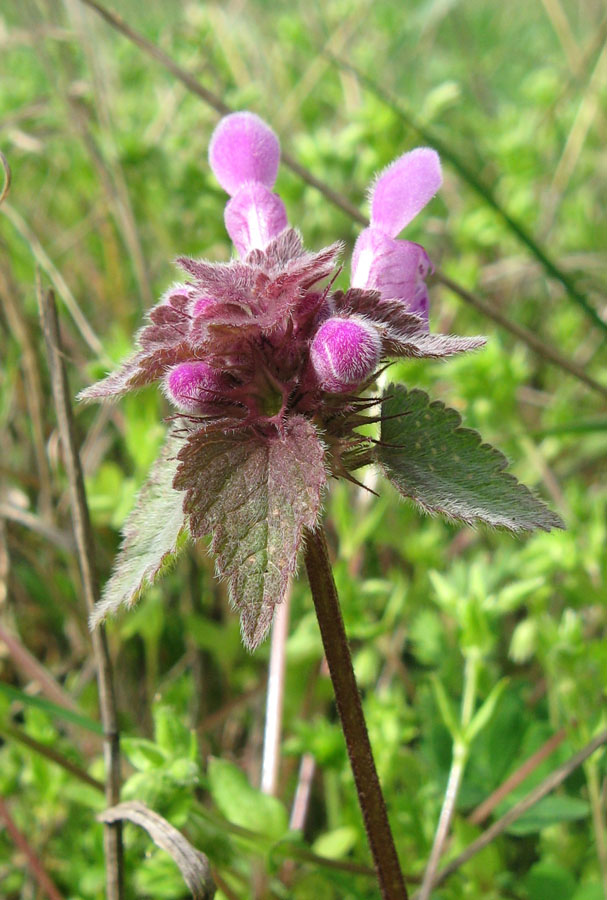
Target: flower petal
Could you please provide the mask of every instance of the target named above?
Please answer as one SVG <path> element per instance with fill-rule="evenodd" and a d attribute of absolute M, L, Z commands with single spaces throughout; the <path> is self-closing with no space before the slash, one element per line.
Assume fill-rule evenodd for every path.
<path fill-rule="evenodd" d="M 353 253 L 351 287 L 366 290 L 378 290 L 384 300 L 396 298 L 412 304 L 416 299 L 417 288 L 423 281 L 429 269 L 429 260 L 424 249 L 417 243 L 389 238 L 379 229 L 371 227 L 362 231 L 355 245 Z"/>
<path fill-rule="evenodd" d="M 405 154 L 395 161 L 381 173 L 371 191 L 371 225 L 380 229 L 389 236 L 395 238 L 410 221 L 414 218 L 436 193 L 442 184 L 441 166 L 438 154 L 432 148 L 417 148 Z"/>
<path fill-rule="evenodd" d="M 209 147 L 209 163 L 217 179 L 226 192 L 233 196 L 244 183 L 250 181 L 260 182 L 268 188 L 273 186 L 276 178 L 280 157 L 280 147 L 278 139 L 270 127 L 258 116 L 249 112 L 237 112 L 224 117 L 220 122 L 213 133 Z"/>
<path fill-rule="evenodd" d="M 263 250 L 269 242 L 287 227 L 287 213 L 281 198 L 259 182 L 250 182 L 243 186 L 227 204 L 224 216 L 226 228 L 241 257 L 245 256 L 253 249 Z"/>

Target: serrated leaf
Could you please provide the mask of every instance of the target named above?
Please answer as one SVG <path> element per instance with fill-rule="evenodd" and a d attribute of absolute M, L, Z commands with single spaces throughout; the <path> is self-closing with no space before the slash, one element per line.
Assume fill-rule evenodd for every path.
<path fill-rule="evenodd" d="M 92 628 L 123 605 L 132 606 L 146 586 L 151 584 L 165 570 L 185 544 L 186 522 L 183 507 L 183 495 L 171 486 L 177 470 L 176 453 L 180 445 L 174 435 L 170 435 L 138 497 L 135 506 L 126 523 L 123 532 L 123 542 L 111 577 L 106 584 L 101 597 L 90 620 Z"/>
<path fill-rule="evenodd" d="M 505 472 L 507 461 L 499 451 L 482 441 L 478 432 L 462 427 L 459 414 L 438 401 L 431 402 L 428 396 L 420 390 L 409 391 L 403 386 L 390 385 L 385 392 L 382 407 L 381 443 L 377 449 L 377 459 L 385 473 L 402 495 L 412 499 L 428 512 L 440 513 L 469 524 L 480 521 L 492 526 L 502 526 L 515 532 L 541 529 L 564 528 L 562 520 L 511 475 Z"/>
<path fill-rule="evenodd" d="M 270 626 L 275 606 L 283 599 L 290 577 L 293 573 L 304 527 L 314 528 L 320 511 L 322 489 L 325 483 L 324 450 L 312 422 L 296 415 L 288 421 L 282 435 L 263 436 L 249 433 L 193 433 L 179 454 L 180 463 L 174 486 L 186 492 L 184 508 L 189 517 L 190 533 L 194 539 L 212 533 L 211 549 L 217 556 L 217 575 L 228 579 L 231 601 L 241 614 L 241 626 L 244 643 L 250 649 L 256 648 L 265 636 Z"/>

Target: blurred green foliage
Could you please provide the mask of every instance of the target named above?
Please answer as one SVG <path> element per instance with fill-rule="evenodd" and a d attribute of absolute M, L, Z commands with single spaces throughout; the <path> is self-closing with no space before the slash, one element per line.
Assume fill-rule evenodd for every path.
<path fill-rule="evenodd" d="M 466 821 L 470 813 L 564 725 L 567 737 L 490 815 L 501 814 L 605 726 L 607 527 L 604 399 L 434 283 L 430 323 L 435 330 L 488 334 L 487 350 L 442 364 L 398 363 L 389 376 L 442 398 L 510 456 L 517 476 L 536 487 L 564 516 L 569 530 L 522 540 L 423 518 L 382 483 L 379 500 L 337 483 L 325 505 L 336 557 L 335 572 L 373 746 L 404 871 L 420 876 L 429 854 L 455 747 L 465 747 L 465 770 L 446 858 L 453 858 L 487 826 Z M 293 4 L 285 2 L 173 3 L 122 1 L 120 13 L 234 108 L 252 108 L 273 124 L 299 162 L 358 205 L 373 174 L 420 139 L 408 123 L 327 54 L 338 55 L 369 76 L 470 168 L 604 316 L 606 174 L 606 24 L 600 0 L 495 4 L 434 0 Z M 177 276 L 172 261 L 178 253 L 227 260 L 230 250 L 221 218 L 225 199 L 206 165 L 206 147 L 217 116 L 172 77 L 76 1 L 25 0 L 0 11 L 0 146 L 10 163 L 14 183 L 0 222 L 2 503 L 30 512 L 65 538 L 69 516 L 33 288 L 36 262 L 58 293 L 73 393 L 126 354 L 145 309 Z M 329 680 L 320 670 L 321 640 L 304 578 L 293 588 L 286 682 L 283 761 L 277 799 L 258 792 L 268 646 L 251 657 L 240 646 L 238 622 L 201 546 L 109 629 L 124 737 L 125 799 L 139 798 L 166 817 L 207 854 L 224 885 L 218 900 L 250 897 L 252 879 L 265 871 L 268 896 L 323 900 L 376 897 L 373 879 L 347 866 L 370 861 Z M 37 680 L 6 651 L 0 665 L 7 691 L 0 691 L 0 793 L 65 898 L 103 897 L 102 833 L 93 816 L 103 808 L 103 794 L 5 732 L 14 726 L 102 780 L 99 738 L 40 697 Z M 407 232 L 449 274 L 604 383 L 604 336 L 488 203 L 447 162 L 444 189 Z M 602 750 L 438 888 L 434 899 L 598 900 L 607 896 L 606 763 Z M 97 717 L 94 675 L 75 557 L 65 544 L 10 517 L 0 531 L 0 624 L 16 633 L 88 719 Z M 114 408 L 76 410 L 101 575 L 108 575 L 122 524 L 163 436 L 168 408 L 159 393 L 150 389 Z M 310 248 L 342 238 L 351 248 L 359 227 L 283 166 L 277 187 Z M 141 832 L 126 826 L 128 897 L 177 898 L 187 896 L 176 865 Z M 8 899 L 36 895 L 31 872 L 4 829 L 0 834 L 0 893 Z M 288 816 L 302 754 L 311 754 L 317 766 L 304 834 L 288 831 Z M 56 270 L 100 340 L 106 358 L 86 345 L 65 305 L 66 292 Z"/>

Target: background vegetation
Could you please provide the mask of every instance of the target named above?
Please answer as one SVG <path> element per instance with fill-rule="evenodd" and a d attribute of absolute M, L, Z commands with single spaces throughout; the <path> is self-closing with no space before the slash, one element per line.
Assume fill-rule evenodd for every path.
<path fill-rule="evenodd" d="M 451 859 L 605 727 L 607 532 L 605 331 L 589 308 L 606 320 L 607 19 L 600 0 L 482 3 L 447 0 L 301 3 L 236 0 L 226 3 L 121 0 L 116 6 L 127 21 L 235 109 L 250 108 L 271 122 L 296 160 L 360 208 L 372 174 L 406 149 L 428 142 L 443 148 L 445 187 L 406 235 L 424 244 L 439 267 L 508 322 L 497 322 L 435 280 L 431 288 L 431 328 L 490 337 L 485 351 L 448 363 L 395 365 L 393 378 L 431 390 L 510 456 L 518 477 L 535 486 L 565 518 L 569 530 L 522 540 L 423 518 L 383 483 L 379 500 L 337 483 L 326 505 L 337 579 L 373 744 L 403 866 L 409 877 L 423 874 L 447 783 L 454 737 L 467 745 L 467 764 L 445 859 Z M 206 147 L 218 115 L 171 74 L 76 0 L 9 0 L 0 11 L 0 146 L 12 167 L 12 192 L 0 210 L 1 379 L 0 384 L 0 736 L 0 894 L 9 899 L 42 896 L 31 859 L 10 833 L 10 819 L 63 898 L 103 897 L 102 829 L 93 818 L 104 806 L 96 686 L 34 289 L 35 266 L 56 290 L 73 394 L 125 355 L 144 311 L 176 276 L 172 261 L 180 253 L 223 260 L 231 253 L 221 218 L 225 199 L 206 165 Z M 123 797 L 141 799 L 178 826 L 210 859 L 224 898 L 253 896 L 252 879 L 271 896 L 316 899 L 376 897 L 362 824 L 305 578 L 292 591 L 280 779 L 275 799 L 258 793 L 269 644 L 250 657 L 240 646 L 238 622 L 201 546 L 109 630 L 125 756 Z M 433 898 L 607 899 L 606 762 L 602 748 L 437 888 Z M 113 407 L 76 410 L 101 577 L 109 572 L 125 516 L 163 438 L 167 405 L 155 389 Z M 284 166 L 277 182 L 291 218 L 314 249 L 340 237 L 351 247 L 360 226 Z M 177 898 L 187 895 L 176 865 L 135 826 L 125 827 L 128 897 Z M 316 767 L 304 829 L 287 831 L 302 756 Z M 506 786 L 484 817 L 474 810 L 542 747 L 523 781 Z M 476 710 L 491 695 L 475 734 L 458 726 L 463 692 Z M 523 327 L 564 361 L 555 363 L 506 326 Z M 375 82 L 361 81 L 346 62 Z"/>

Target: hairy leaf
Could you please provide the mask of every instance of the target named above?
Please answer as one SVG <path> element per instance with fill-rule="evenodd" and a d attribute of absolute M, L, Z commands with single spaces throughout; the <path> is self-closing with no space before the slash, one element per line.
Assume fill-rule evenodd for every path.
<path fill-rule="evenodd" d="M 123 542 L 111 577 L 106 584 L 101 597 L 90 620 L 92 628 L 124 604 L 130 606 L 136 601 L 144 588 L 153 582 L 156 578 L 173 560 L 177 551 L 185 545 L 186 526 L 182 494 L 174 489 L 172 485 L 177 468 L 176 454 L 180 443 L 170 434 L 165 445 L 138 497 L 134 508 L 125 525 Z"/>
<path fill-rule="evenodd" d="M 324 450 L 312 423 L 297 415 L 288 421 L 283 435 L 264 437 L 249 432 L 214 434 L 198 431 L 191 436 L 179 454 L 180 463 L 174 486 L 187 492 L 184 506 L 193 539 L 212 532 L 211 550 L 216 554 L 218 576 L 228 578 L 231 602 L 240 611 L 243 640 L 250 649 L 257 647 L 267 633 L 276 604 L 282 601 L 291 575 L 294 571 L 303 529 L 315 527 L 319 515 L 322 489 L 325 482 Z"/>
<path fill-rule="evenodd" d="M 438 359 L 449 357 L 459 353 L 480 349 L 486 342 L 484 337 L 463 337 L 444 334 L 419 332 L 411 335 L 402 335 L 394 334 L 389 336 L 385 343 L 385 351 L 387 355 L 392 356 Z"/>
<path fill-rule="evenodd" d="M 383 351 L 386 356 L 393 357 L 433 358 L 438 359 L 477 349 L 485 345 L 485 337 L 462 337 L 432 333 L 428 333 L 427 325 L 420 317 L 411 313 L 403 301 L 392 299 L 383 299 L 378 292 L 358 289 L 351 289 L 346 292 L 336 291 L 332 296 L 332 301 L 337 312 L 347 315 L 353 314 L 362 315 L 377 324 L 383 336 Z"/>
<path fill-rule="evenodd" d="M 427 511 L 443 514 L 470 524 L 479 520 L 492 526 L 502 526 L 516 532 L 537 529 L 564 528 L 560 518 L 511 475 L 505 472 L 507 461 L 498 450 L 482 442 L 478 432 L 462 427 L 459 414 L 438 401 L 433 402 L 420 390 L 407 391 L 403 386 L 390 385 L 385 392 L 382 407 L 381 443 L 377 447 L 377 459 L 387 476 L 404 496 L 409 497 Z"/>

